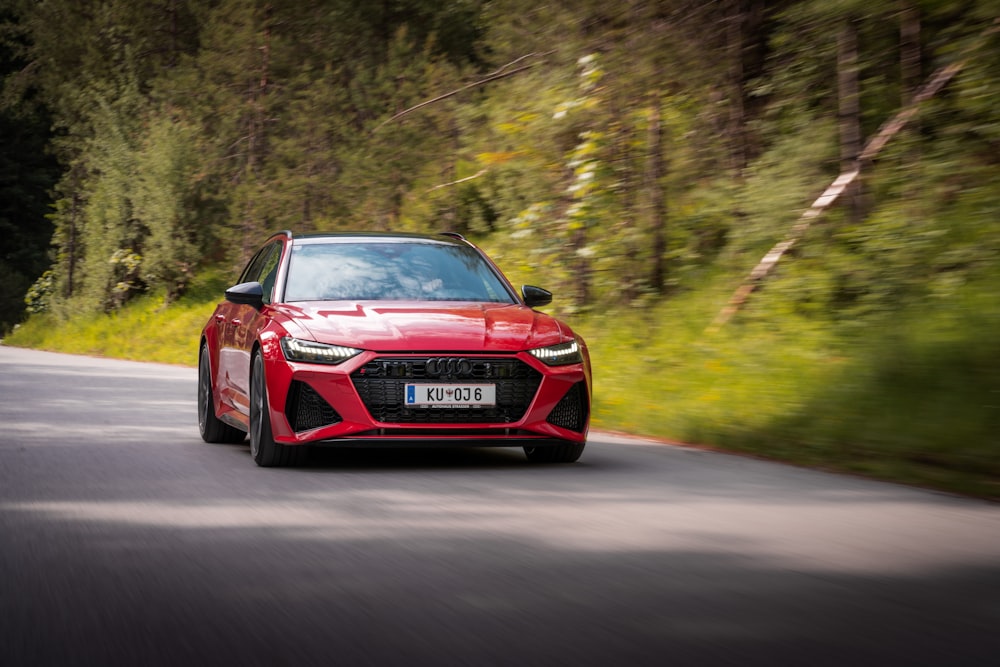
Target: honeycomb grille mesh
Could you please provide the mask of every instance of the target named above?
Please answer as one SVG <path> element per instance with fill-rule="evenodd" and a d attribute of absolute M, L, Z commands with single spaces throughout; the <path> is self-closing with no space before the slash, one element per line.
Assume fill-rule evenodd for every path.
<path fill-rule="evenodd" d="M 535 395 L 541 380 L 541 374 L 520 360 L 508 358 L 463 358 L 451 357 L 401 358 L 378 358 L 356 370 L 351 377 L 354 386 L 369 412 L 375 420 L 386 423 L 423 424 L 471 423 L 514 423 L 522 418 Z M 425 383 L 488 382 L 496 385 L 496 406 L 460 408 L 408 407 L 404 405 L 405 384 L 414 381 Z M 442 363 L 448 359 L 453 363 Z"/>
<path fill-rule="evenodd" d="M 585 389 L 582 382 L 573 385 L 550 413 L 546 421 L 556 426 L 577 432 L 582 432 L 587 424 L 588 412 Z"/>
<path fill-rule="evenodd" d="M 343 419 L 309 384 L 299 381 L 292 381 L 286 403 L 286 415 L 294 432 L 301 432 L 338 423 Z"/>

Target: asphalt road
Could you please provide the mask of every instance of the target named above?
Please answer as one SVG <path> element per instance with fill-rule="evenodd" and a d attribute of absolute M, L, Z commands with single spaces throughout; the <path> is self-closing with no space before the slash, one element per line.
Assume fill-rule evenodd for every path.
<path fill-rule="evenodd" d="M 197 436 L 194 369 L 67 356 L 0 347 L 0 661 L 2 665 L 989 665 L 1000 664 L 1000 505 L 710 452 L 594 433 L 580 463 L 563 466 L 529 466 L 520 450 L 323 450 L 302 469 L 259 469 L 252 463 L 246 445 L 208 445 Z"/>

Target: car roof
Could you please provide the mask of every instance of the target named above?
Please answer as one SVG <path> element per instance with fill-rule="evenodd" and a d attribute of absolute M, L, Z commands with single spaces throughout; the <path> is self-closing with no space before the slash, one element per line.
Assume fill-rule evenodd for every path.
<path fill-rule="evenodd" d="M 348 243 L 362 241 L 368 243 L 436 243 L 452 245 L 468 245 L 466 239 L 460 234 L 449 232 L 434 234 L 427 234 L 396 232 L 392 233 L 384 232 L 348 232 L 314 233 L 299 235 L 294 235 L 290 232 L 282 232 L 281 235 L 287 235 L 295 245 L 323 244 L 334 243 Z"/>

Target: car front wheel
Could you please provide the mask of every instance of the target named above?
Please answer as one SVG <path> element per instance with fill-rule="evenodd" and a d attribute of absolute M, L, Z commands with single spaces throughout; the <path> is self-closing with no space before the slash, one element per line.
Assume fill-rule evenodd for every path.
<path fill-rule="evenodd" d="M 198 413 L 200 434 L 204 441 L 211 443 L 240 443 L 245 439 L 246 433 L 223 422 L 216 417 L 214 409 L 214 400 L 209 353 L 207 345 L 202 345 L 198 369 Z"/>
<path fill-rule="evenodd" d="M 251 368 L 250 407 L 250 444 L 251 454 L 255 462 L 262 467 L 295 466 L 304 463 L 307 453 L 306 445 L 293 446 L 283 445 L 274 441 L 267 402 L 267 389 L 262 356 L 258 353 L 254 355 Z"/>

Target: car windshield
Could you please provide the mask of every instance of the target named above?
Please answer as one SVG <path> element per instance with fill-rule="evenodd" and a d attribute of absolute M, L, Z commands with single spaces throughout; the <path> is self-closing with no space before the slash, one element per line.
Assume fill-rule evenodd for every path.
<path fill-rule="evenodd" d="M 464 301 L 514 303 L 512 295 L 490 266 L 472 247 L 430 241 L 393 242 L 313 243 L 293 246 L 286 286 L 285 301 L 350 300 L 385 300 Z"/>

